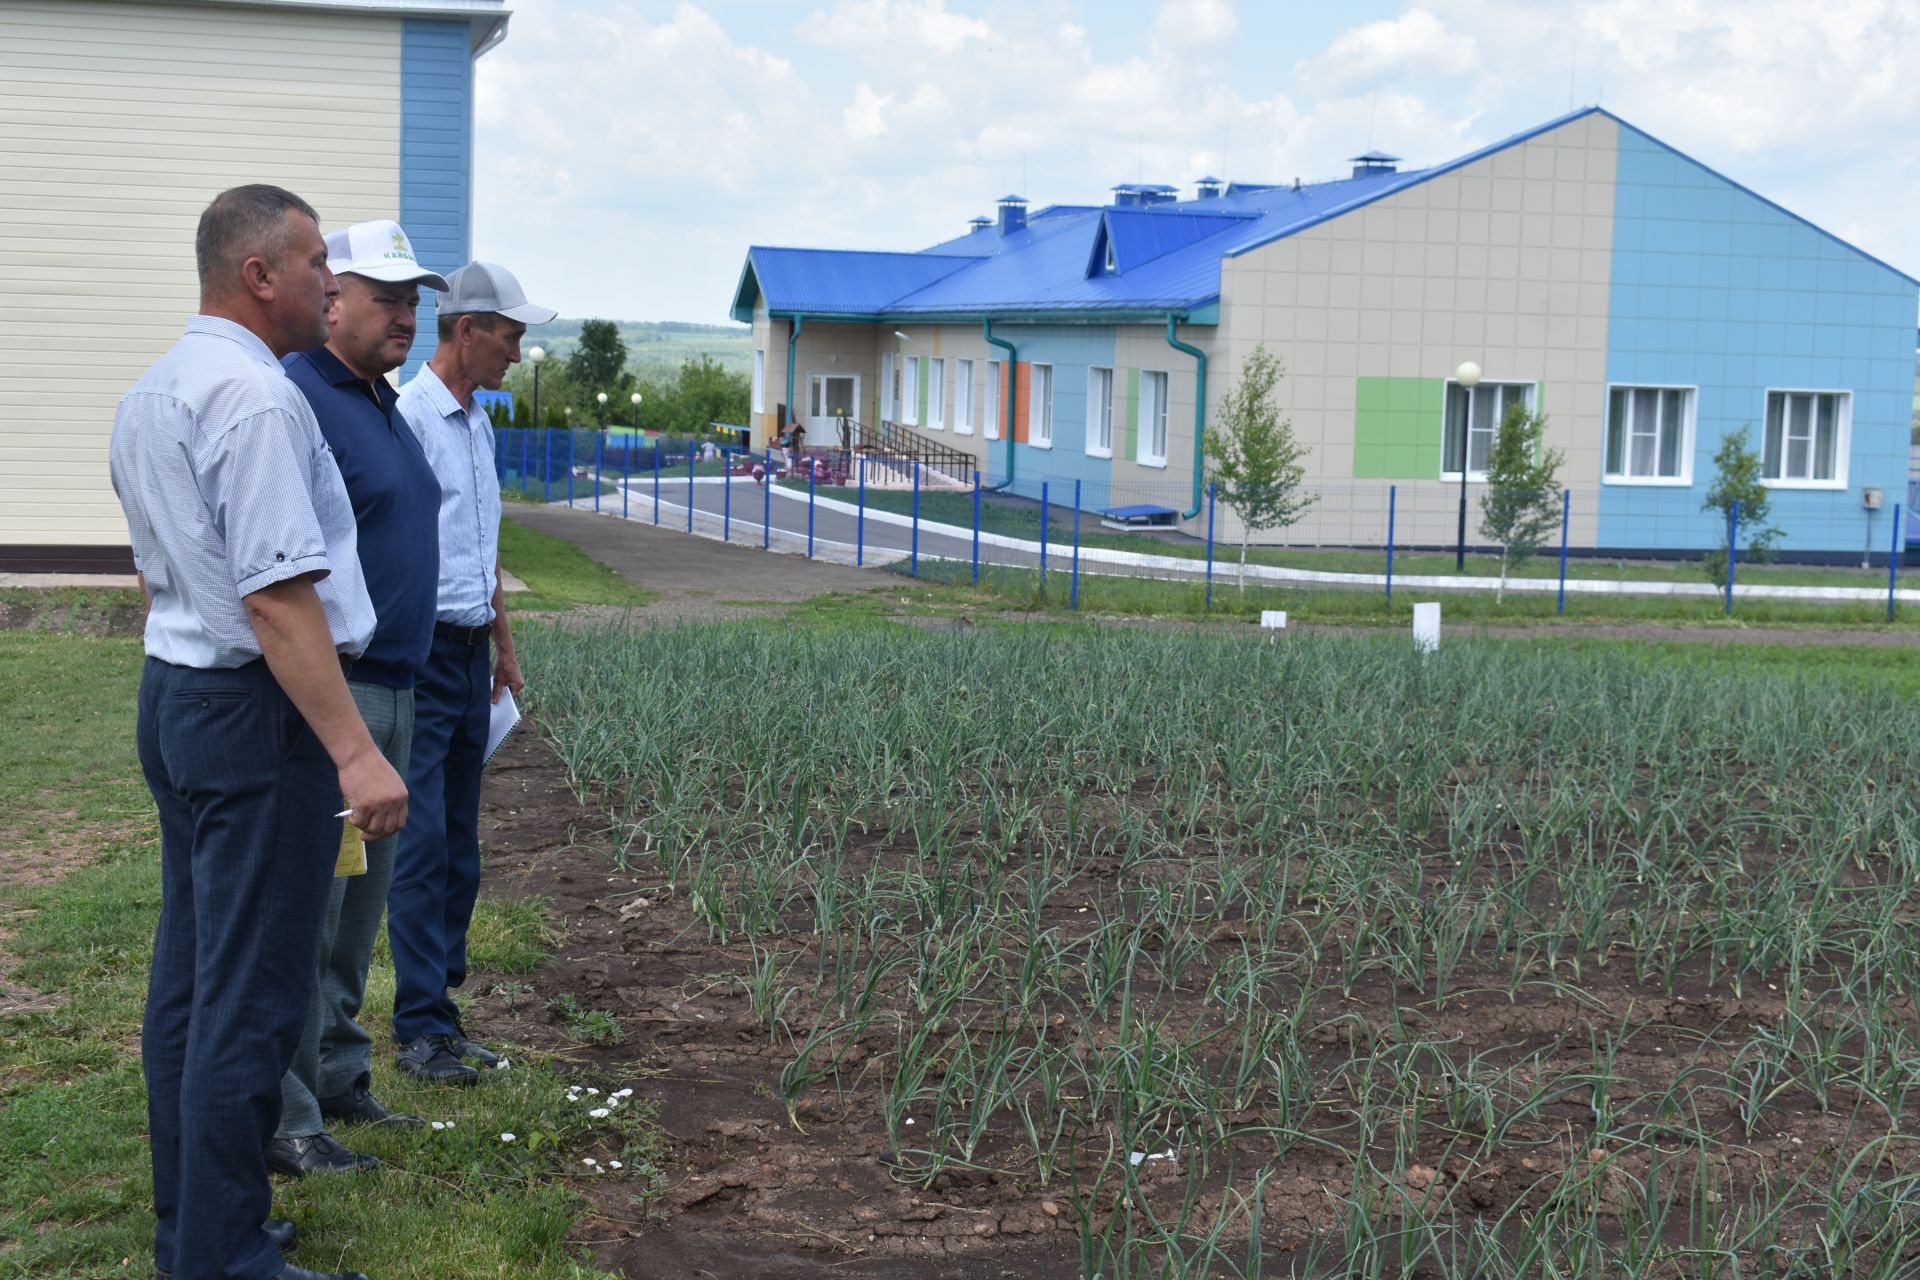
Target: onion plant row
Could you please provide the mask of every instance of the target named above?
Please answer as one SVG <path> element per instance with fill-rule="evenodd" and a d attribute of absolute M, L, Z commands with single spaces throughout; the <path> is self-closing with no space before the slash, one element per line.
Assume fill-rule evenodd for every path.
<path fill-rule="evenodd" d="M 1910 890 L 1920 858 L 1920 719 L 1911 703 L 1833 685 L 1658 669 L 1626 657 L 1458 642 L 1424 658 L 1395 641 L 1015 629 L 954 633 L 738 625 L 654 631 L 530 629 L 519 645 L 543 722 L 581 791 L 607 806 L 622 860 L 662 874 L 715 944 L 743 957 L 738 980 L 785 1063 L 771 1085 L 795 1123 L 810 1092 L 862 1099 L 883 1122 L 893 1176 L 919 1185 L 983 1169 L 1069 1198 L 1089 1275 L 1319 1274 L 1477 1276 L 1903 1275 L 1920 1229 L 1920 1166 L 1907 1138 L 1920 1107 L 1920 947 Z M 1770 1157 L 1781 1134 L 1811 1122 L 1825 1138 L 1794 1161 Z M 1342 1178 L 1306 1197 L 1289 1177 L 1307 1166 Z"/>

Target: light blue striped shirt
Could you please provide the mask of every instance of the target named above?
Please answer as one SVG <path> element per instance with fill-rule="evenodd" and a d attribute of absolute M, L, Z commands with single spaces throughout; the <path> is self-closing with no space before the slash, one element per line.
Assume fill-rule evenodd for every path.
<path fill-rule="evenodd" d="M 336 650 L 353 657 L 365 652 L 376 618 L 362 575 L 353 512 L 340 473 L 307 401 L 260 337 L 233 321 L 198 314 L 188 321 L 183 337 L 144 374 L 119 403 L 110 448 L 111 478 L 128 520 L 134 558 L 153 600 L 145 631 L 145 652 L 168 663 L 203 669 L 237 668 L 262 656 L 242 598 L 279 581 L 312 574 Z"/>
<path fill-rule="evenodd" d="M 398 407 L 422 446 L 442 489 L 439 516 L 440 558 L 436 620 L 458 626 L 480 626 L 492 621 L 501 506 L 490 419 L 476 398 L 471 409 L 464 409 L 430 366 L 423 366 L 399 393 Z"/>

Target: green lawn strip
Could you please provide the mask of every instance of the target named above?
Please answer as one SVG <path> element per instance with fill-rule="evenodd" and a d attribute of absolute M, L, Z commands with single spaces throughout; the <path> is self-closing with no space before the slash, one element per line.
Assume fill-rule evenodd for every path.
<path fill-rule="evenodd" d="M 562 610 L 583 604 L 643 607 L 657 599 L 657 593 L 639 587 L 580 551 L 572 542 L 526 527 L 510 519 L 501 521 L 500 552 L 503 566 L 528 584 L 529 591 L 508 598 L 508 613 Z"/>
<path fill-rule="evenodd" d="M 1248 564 L 1356 574 L 1384 574 L 1386 567 L 1384 550 L 1255 547 L 1248 549 Z M 1741 563 L 1737 571 L 1740 582 L 1812 586 L 1849 586 L 1883 591 L 1887 583 L 1886 567 L 1864 570 L 1853 567 Z M 1705 581 L 1698 561 L 1634 561 L 1573 555 L 1568 560 L 1568 579 L 1626 581 Z M 1082 512 L 1080 545 L 1189 559 L 1205 559 L 1205 543 L 1193 539 L 1122 533 L 1102 528 L 1098 514 Z M 1498 557 L 1476 553 L 1467 557 L 1465 575 L 1456 573 L 1453 553 L 1400 551 L 1394 556 L 1394 574 L 1498 579 Z M 986 499 L 981 503 L 981 532 L 1032 540 L 1040 536 L 1039 506 Z M 923 520 L 971 528 L 973 494 L 922 490 L 919 509 Z M 907 516 L 914 505 L 911 491 L 868 489 L 865 498 L 868 508 Z M 1556 580 L 1560 567 L 1556 550 L 1514 563 L 1510 576 Z M 1072 509 L 1055 504 L 1049 508 L 1048 537 L 1052 545 L 1071 546 Z M 1215 548 L 1216 563 L 1224 569 L 1238 564 L 1239 545 L 1220 541 Z M 854 487 L 822 487 L 817 495 L 851 503 L 859 501 Z"/>
<path fill-rule="evenodd" d="M 1616 650 L 1653 665 L 1689 668 L 1708 673 L 1766 673 L 1787 679 L 1798 678 L 1835 682 L 1890 691 L 1904 697 L 1920 698 L 1920 649 L 1896 646 L 1746 643 L 1730 645 L 1650 641 L 1574 636 L 1556 639 L 1555 644 L 1577 649 Z M 1495 640 L 1491 643 L 1528 644 L 1532 641 Z"/>
<path fill-rule="evenodd" d="M 119 637 L 93 637 L 37 631 L 0 631 L 0 761 L 0 810 L 15 816 L 8 839 L 16 847 L 40 847 L 91 829 L 118 824 L 150 803 L 134 757 L 135 694 L 144 657 L 139 639 Z"/>
<path fill-rule="evenodd" d="M 132 722 L 140 659 L 137 640 L 0 632 L 0 745 L 10 766 L 0 773 L 0 798 L 23 839 L 43 838 L 51 816 L 76 810 L 88 825 L 87 861 L 58 882 L 0 893 L 12 932 L 6 943 L 14 987 L 50 992 L 60 1003 L 0 1018 L 0 1276 L 58 1276 L 89 1280 L 145 1274 L 151 1241 L 151 1190 L 138 1036 L 159 897 L 157 832 L 134 760 Z M 508 1275 L 550 1280 L 591 1276 L 568 1239 L 584 1206 L 576 1178 L 621 1178 L 641 1205 L 658 1193 L 658 1132 L 649 1107 L 630 1098 L 601 1118 L 588 1113 L 633 1080 L 580 1080 L 603 1091 L 593 1099 L 570 1100 L 560 1063 L 541 1055 L 511 1050 L 508 1070 L 488 1073 L 478 1089 L 436 1090 L 398 1077 L 384 1044 L 375 1054 L 376 1090 L 391 1104 L 452 1126 L 420 1131 L 342 1130 L 344 1140 L 389 1162 L 374 1176 L 279 1183 L 276 1211 L 297 1221 L 305 1237 L 297 1260 L 327 1270 L 347 1263 L 388 1280 L 450 1280 Z M 471 935 L 474 968 L 520 975 L 536 966 L 554 938 L 541 900 L 480 902 Z M 374 962 L 363 1023 L 379 1032 L 391 1012 L 392 972 L 383 947 Z M 510 1001 L 519 983 L 502 984 Z"/>
<path fill-rule="evenodd" d="M 1287 610 L 1292 623 L 1391 627 L 1408 626 L 1415 600 L 1440 600 L 1445 623 L 1574 626 L 1585 624 L 1646 622 L 1708 627 L 1819 627 L 1920 632 L 1920 609 L 1904 608 L 1888 625 L 1883 604 L 1737 600 L 1732 619 L 1714 597 L 1568 596 L 1566 614 L 1559 614 L 1554 593 L 1510 593 L 1500 602 L 1491 593 L 1441 592 L 1411 588 L 1396 590 L 1390 606 L 1382 590 L 1366 589 L 1250 586 L 1242 593 L 1228 571 L 1217 571 L 1209 608 L 1204 581 L 1186 582 L 1081 573 L 1079 611 L 1133 616 L 1256 620 L 1262 610 Z M 982 565 L 979 586 L 973 587 L 968 563 L 921 559 L 919 583 L 949 587 L 978 605 L 990 598 L 1007 607 L 1046 612 L 1069 612 L 1072 576 L 1065 563 L 1050 567 L 1043 592 L 1037 571 Z M 888 567 L 904 577 L 909 569 L 904 560 Z"/>

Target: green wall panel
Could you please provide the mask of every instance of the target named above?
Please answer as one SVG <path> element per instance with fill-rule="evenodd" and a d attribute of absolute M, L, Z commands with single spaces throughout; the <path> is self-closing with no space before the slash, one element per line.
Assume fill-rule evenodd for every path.
<path fill-rule="evenodd" d="M 1439 476 L 1443 422 L 1444 382 L 1439 379 L 1361 377 L 1356 380 L 1353 476 L 1360 479 L 1425 479 Z"/>
<path fill-rule="evenodd" d="M 1136 368 L 1127 370 L 1127 407 L 1125 437 L 1125 457 L 1130 460 L 1138 458 L 1137 443 L 1139 404 L 1140 370 Z"/>

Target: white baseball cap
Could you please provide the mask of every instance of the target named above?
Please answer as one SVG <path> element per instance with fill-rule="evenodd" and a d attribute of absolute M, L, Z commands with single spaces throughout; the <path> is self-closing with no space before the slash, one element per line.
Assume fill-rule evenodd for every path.
<path fill-rule="evenodd" d="M 393 283 L 420 282 L 442 292 L 450 288 L 446 278 L 421 266 L 404 231 L 393 220 L 371 220 L 326 235 L 328 267 L 335 275 L 354 274 L 374 280 Z"/>
<path fill-rule="evenodd" d="M 449 274 L 447 295 L 438 301 L 437 310 L 440 315 L 471 313 L 496 313 L 510 320 L 530 325 L 544 324 L 556 318 L 558 311 L 530 303 L 516 278 L 504 267 L 475 260 Z"/>

